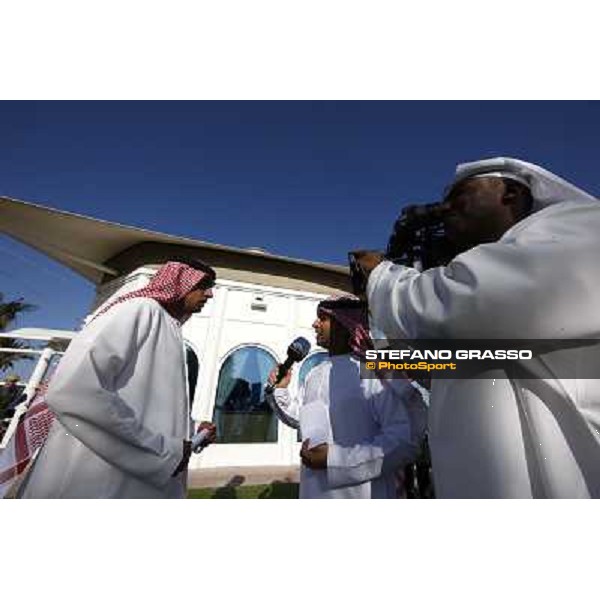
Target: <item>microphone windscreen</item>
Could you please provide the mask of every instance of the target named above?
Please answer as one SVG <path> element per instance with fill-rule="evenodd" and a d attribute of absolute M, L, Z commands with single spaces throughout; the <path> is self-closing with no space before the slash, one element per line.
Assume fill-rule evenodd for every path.
<path fill-rule="evenodd" d="M 311 346 L 310 342 L 306 338 L 298 337 L 292 342 L 288 348 L 288 356 L 296 362 L 299 362 L 305 358 L 308 354 L 310 350 Z"/>

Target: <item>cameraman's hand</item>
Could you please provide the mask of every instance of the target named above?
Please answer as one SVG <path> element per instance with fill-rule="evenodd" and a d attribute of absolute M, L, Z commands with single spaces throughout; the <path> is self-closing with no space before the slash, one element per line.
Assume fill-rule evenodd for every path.
<path fill-rule="evenodd" d="M 364 250 L 357 250 L 350 252 L 355 258 L 357 262 L 367 275 L 371 273 L 379 264 L 385 260 L 385 257 L 383 253 L 378 251 Z"/>
<path fill-rule="evenodd" d="M 278 371 L 278 367 L 276 367 L 270 372 L 268 382 L 272 385 L 277 388 L 287 388 L 291 380 L 292 375 L 293 371 L 293 368 L 291 368 L 279 383 L 275 384 L 276 379 Z"/>

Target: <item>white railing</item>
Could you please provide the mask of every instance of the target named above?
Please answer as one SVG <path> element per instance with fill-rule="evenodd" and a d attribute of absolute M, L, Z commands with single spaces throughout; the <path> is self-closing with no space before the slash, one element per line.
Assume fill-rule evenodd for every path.
<path fill-rule="evenodd" d="M 6 448 L 16 429 L 20 419 L 26 412 L 35 394 L 38 387 L 42 382 L 54 357 L 64 353 L 49 347 L 41 349 L 24 349 L 6 348 L 0 347 L 0 352 L 18 355 L 39 355 L 39 358 L 33 371 L 23 391 L 23 401 L 18 404 L 7 428 L 0 442 L 0 450 Z M 32 340 L 49 342 L 59 340 L 69 340 L 72 336 L 69 332 L 65 332 L 65 336 L 30 334 L 19 334 L 17 329 L 16 331 L 4 333 L 0 334 L 0 339 L 5 338 L 25 340 Z"/>

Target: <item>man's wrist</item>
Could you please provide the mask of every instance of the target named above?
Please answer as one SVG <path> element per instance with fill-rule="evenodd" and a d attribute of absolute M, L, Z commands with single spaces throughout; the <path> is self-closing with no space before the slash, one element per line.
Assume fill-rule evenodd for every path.
<path fill-rule="evenodd" d="M 183 440 L 183 451 L 182 458 L 179 464 L 173 473 L 173 477 L 177 476 L 187 468 L 187 465 L 191 456 L 192 449 L 192 445 L 191 441 L 187 440 Z"/>

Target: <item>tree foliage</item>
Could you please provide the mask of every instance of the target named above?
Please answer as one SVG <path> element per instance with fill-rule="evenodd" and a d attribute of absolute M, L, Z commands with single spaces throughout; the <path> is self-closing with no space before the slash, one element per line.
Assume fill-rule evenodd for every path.
<path fill-rule="evenodd" d="M 21 298 L 5 302 L 4 296 L 0 291 L 0 332 L 6 331 L 9 326 L 21 313 L 30 311 L 35 309 L 35 306 L 27 303 Z M 0 355 L 0 372 L 13 368 L 15 363 L 19 360 L 32 358 L 30 356 L 21 354 L 17 352 L 13 353 L 8 353 L 2 352 Z M 8 348 L 18 350 L 23 348 L 27 345 L 19 340 L 11 338 L 0 338 L 0 347 Z"/>

